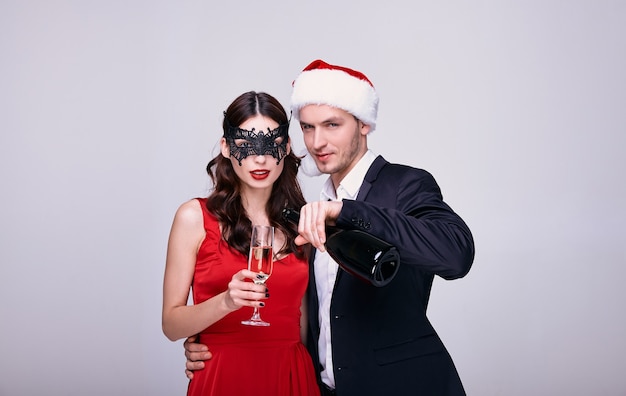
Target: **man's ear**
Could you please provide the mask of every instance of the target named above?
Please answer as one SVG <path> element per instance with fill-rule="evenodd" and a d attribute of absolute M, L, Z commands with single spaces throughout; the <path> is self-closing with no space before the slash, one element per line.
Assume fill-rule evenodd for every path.
<path fill-rule="evenodd" d="M 370 125 L 364 123 L 360 120 L 358 121 L 360 124 L 360 133 L 363 135 L 367 135 L 370 131 L 371 128 Z"/>

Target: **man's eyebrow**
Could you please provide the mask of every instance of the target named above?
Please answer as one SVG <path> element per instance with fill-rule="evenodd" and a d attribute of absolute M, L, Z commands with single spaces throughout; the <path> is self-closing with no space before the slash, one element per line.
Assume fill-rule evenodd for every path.
<path fill-rule="evenodd" d="M 320 122 L 320 124 L 337 123 L 341 122 L 343 118 L 339 117 L 332 116 Z M 313 125 L 309 123 L 304 121 L 300 121 L 300 124 Z"/>

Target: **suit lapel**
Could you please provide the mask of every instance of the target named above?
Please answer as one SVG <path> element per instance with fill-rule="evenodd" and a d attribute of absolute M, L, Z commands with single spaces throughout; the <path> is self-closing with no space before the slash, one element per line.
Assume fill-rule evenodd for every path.
<path fill-rule="evenodd" d="M 378 155 L 368 170 L 366 174 L 363 182 L 359 190 L 356 200 L 359 201 L 364 201 L 377 178 L 382 168 L 388 163 L 382 156 Z"/>

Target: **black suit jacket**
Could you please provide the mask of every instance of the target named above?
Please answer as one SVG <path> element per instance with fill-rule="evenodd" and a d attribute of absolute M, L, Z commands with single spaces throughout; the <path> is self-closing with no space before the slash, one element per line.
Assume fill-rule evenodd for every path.
<path fill-rule="evenodd" d="M 395 245 L 399 249 L 401 265 L 396 276 L 387 286 L 376 288 L 339 269 L 331 302 L 331 333 L 336 391 L 339 396 L 356 395 L 427 395 L 440 396 L 465 394 L 454 364 L 443 344 L 425 314 L 434 275 L 449 279 L 462 277 L 469 271 L 474 257 L 474 245 L 471 232 L 464 222 L 443 200 L 438 186 L 433 177 L 426 171 L 388 162 L 379 156 L 369 169 L 356 200 L 345 200 L 337 224 L 340 228 L 364 230 Z M 321 369 L 318 356 L 317 340 L 319 335 L 318 306 L 312 258 L 310 268 L 310 282 L 308 291 L 309 319 L 309 335 L 308 346 L 319 376 Z"/>

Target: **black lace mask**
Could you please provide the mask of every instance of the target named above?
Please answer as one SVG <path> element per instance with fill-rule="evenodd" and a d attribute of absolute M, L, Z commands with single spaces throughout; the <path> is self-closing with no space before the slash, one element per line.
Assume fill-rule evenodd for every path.
<path fill-rule="evenodd" d="M 287 153 L 288 133 L 289 123 L 284 123 L 271 131 L 268 126 L 266 134 L 261 131 L 255 133 L 255 128 L 248 130 L 228 125 L 228 130 L 224 135 L 230 147 L 230 156 L 234 157 L 238 162 L 240 166 L 243 159 L 252 155 L 270 155 L 276 159 L 277 166 Z M 281 140 L 279 144 L 276 140 Z"/>

